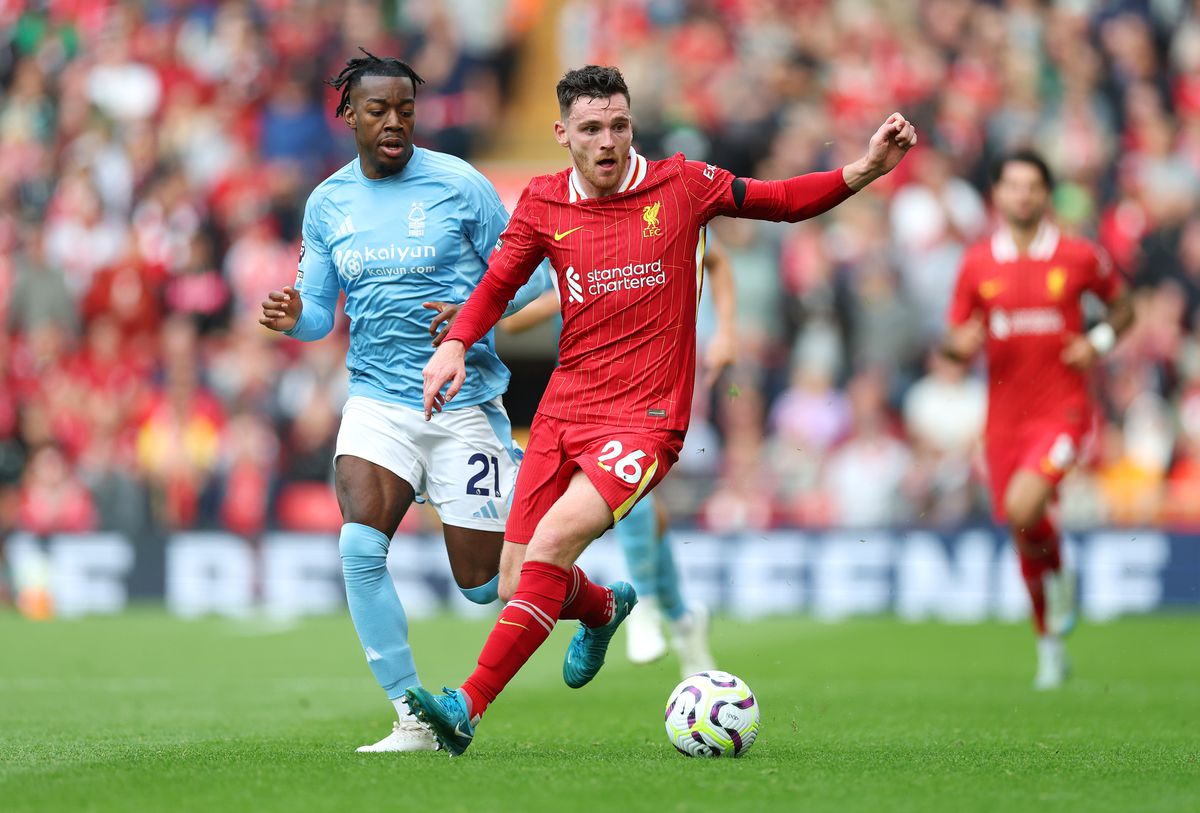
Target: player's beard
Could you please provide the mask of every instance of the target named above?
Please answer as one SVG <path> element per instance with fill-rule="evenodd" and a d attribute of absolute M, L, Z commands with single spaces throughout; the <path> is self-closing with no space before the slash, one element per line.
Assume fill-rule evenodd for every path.
<path fill-rule="evenodd" d="M 624 155 L 620 155 L 618 150 L 610 154 L 593 157 L 589 155 L 585 149 L 577 149 L 572 145 L 571 154 L 575 167 L 585 181 L 602 196 L 610 194 L 617 190 L 627 170 L 629 158 L 628 148 L 624 151 Z M 602 158 L 611 158 L 616 159 L 616 164 L 612 171 L 600 174 L 598 161 Z"/>
<path fill-rule="evenodd" d="M 1026 215 L 1014 213 L 1006 217 L 1010 227 L 1021 232 L 1034 230 L 1038 227 L 1045 216 L 1045 210 L 1036 210 L 1031 214 Z"/>

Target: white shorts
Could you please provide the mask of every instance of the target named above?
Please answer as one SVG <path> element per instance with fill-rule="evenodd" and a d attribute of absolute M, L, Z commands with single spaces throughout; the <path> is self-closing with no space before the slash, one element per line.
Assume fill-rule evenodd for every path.
<path fill-rule="evenodd" d="M 359 457 L 391 471 L 411 485 L 418 496 L 424 496 L 437 511 L 444 524 L 472 529 L 504 532 L 521 452 L 513 442 L 509 419 L 499 397 L 479 405 L 443 411 L 427 422 L 422 411 L 355 395 L 345 403 L 334 456 L 347 455 Z"/>

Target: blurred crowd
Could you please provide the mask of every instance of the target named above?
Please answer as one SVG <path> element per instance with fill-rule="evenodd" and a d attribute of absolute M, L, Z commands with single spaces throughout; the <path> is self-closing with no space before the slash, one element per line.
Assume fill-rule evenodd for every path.
<path fill-rule="evenodd" d="M 923 144 L 893 175 L 820 220 L 792 226 L 721 220 L 712 227 L 735 267 L 742 357 L 736 370 L 699 407 L 688 447 L 663 491 L 678 516 L 721 528 L 774 525 L 952 525 L 989 516 L 977 445 L 987 397 L 980 370 L 959 368 L 933 353 L 963 247 L 988 231 L 987 166 L 998 153 L 1022 144 L 1043 150 L 1060 179 L 1055 201 L 1062 224 L 1104 244 L 1137 290 L 1138 325 L 1096 375 L 1102 410 L 1090 459 L 1066 483 L 1062 509 L 1067 524 L 1199 523 L 1200 508 L 1200 2 L 913 0 L 905 3 L 859 0 L 567 0 L 557 20 L 562 61 L 618 64 L 631 84 L 640 149 L 655 157 L 681 150 L 746 175 L 781 177 L 835 166 L 860 154 L 869 133 L 895 108 L 917 123 Z M 539 4 L 469 0 L 319 3 L 301 0 L 114 2 L 17 2 L 0 8 L 0 529 L 162 531 L 219 525 L 250 536 L 268 528 L 327 529 L 341 524 L 329 485 L 331 455 L 345 389 L 345 331 L 307 346 L 269 333 L 255 321 L 264 292 L 294 279 L 302 205 L 311 187 L 353 155 L 353 143 L 333 115 L 334 93 L 322 85 L 358 47 L 406 57 L 428 82 L 419 92 L 418 142 L 470 158 L 487 148 L 513 94 L 514 67 Z"/>
<path fill-rule="evenodd" d="M 1101 412 L 1087 462 L 1065 484 L 1061 511 L 1066 524 L 1198 523 L 1200 512 L 1200 2 L 1116 0 L 913 0 L 907 3 L 864 0 L 568 0 L 560 25 L 562 60 L 619 64 L 632 89 L 639 144 L 652 156 L 681 151 L 746 175 L 773 179 L 836 166 L 860 156 L 869 135 L 892 110 L 900 110 L 918 126 L 923 144 L 893 174 L 818 221 L 795 226 L 719 220 L 712 229 L 734 259 L 743 359 L 728 392 L 723 389 L 696 423 L 679 471 L 663 487 L 678 512 L 696 511 L 716 528 L 779 523 L 858 525 L 952 524 L 989 517 L 978 441 L 987 403 L 982 369 L 961 369 L 930 352 L 943 330 L 946 309 L 963 249 L 993 227 L 987 199 L 988 169 L 998 154 L 1029 145 L 1044 153 L 1060 181 L 1054 200 L 1063 226 L 1104 244 L 1137 292 L 1138 325 L 1096 375 Z"/>

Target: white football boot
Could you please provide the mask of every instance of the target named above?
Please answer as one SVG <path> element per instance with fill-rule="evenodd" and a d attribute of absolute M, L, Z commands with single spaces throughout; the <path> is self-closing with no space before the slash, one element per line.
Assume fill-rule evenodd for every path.
<path fill-rule="evenodd" d="M 1077 577 L 1075 572 L 1064 568 L 1057 571 L 1046 573 L 1043 578 L 1043 585 L 1046 608 L 1046 628 L 1049 635 L 1064 637 L 1070 633 L 1076 624 L 1076 591 Z"/>
<path fill-rule="evenodd" d="M 361 746 L 355 750 L 359 753 L 402 752 L 429 751 L 438 749 L 436 740 L 430 728 L 418 720 L 415 715 L 408 711 L 408 705 L 402 701 L 397 704 L 397 710 L 400 714 L 400 718 L 394 722 L 392 732 L 387 736 L 374 744 Z"/>
<path fill-rule="evenodd" d="M 707 611 L 703 607 L 695 606 L 689 608 L 686 614 L 677 620 L 669 622 L 672 648 L 679 658 L 682 676 L 686 677 L 701 672 L 710 671 L 716 668 L 715 661 L 709 649 L 708 642 L 709 619 Z"/>
<path fill-rule="evenodd" d="M 667 652 L 667 643 L 662 630 L 662 616 L 657 604 L 653 599 L 642 599 L 633 609 L 625 622 L 627 655 L 632 664 L 647 664 L 662 658 Z"/>
<path fill-rule="evenodd" d="M 1037 644 L 1038 666 L 1033 686 L 1035 690 L 1042 691 L 1059 689 L 1065 682 L 1070 671 L 1069 662 L 1062 639 L 1052 634 L 1047 634 L 1039 637 Z"/>

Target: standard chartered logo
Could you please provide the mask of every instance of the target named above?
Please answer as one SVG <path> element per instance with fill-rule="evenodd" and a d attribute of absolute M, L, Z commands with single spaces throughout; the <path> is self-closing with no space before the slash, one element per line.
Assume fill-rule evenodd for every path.
<path fill-rule="evenodd" d="M 990 333 L 995 338 L 1002 341 L 1012 337 L 1025 336 L 1051 335 L 1061 333 L 1065 328 L 1065 320 L 1060 310 L 1051 307 L 1017 309 L 1010 312 L 999 309 L 993 310 L 989 320 Z"/>
<path fill-rule="evenodd" d="M 435 245 L 403 246 L 393 244 L 384 246 L 368 246 L 361 248 L 334 250 L 333 261 L 339 275 L 347 281 L 353 281 L 364 275 L 371 276 L 397 276 L 416 273 L 425 274 L 433 272 L 436 268 L 436 262 L 409 264 L 415 260 L 436 261 L 437 253 Z"/>
<path fill-rule="evenodd" d="M 594 296 L 603 293 L 632 290 L 663 285 L 666 281 L 666 276 L 661 259 L 650 263 L 633 263 L 616 268 L 592 270 L 587 276 L 588 294 Z"/>
<path fill-rule="evenodd" d="M 570 301 L 581 303 L 584 301 L 580 277 L 577 271 L 570 265 L 566 270 L 565 276 L 566 278 Z"/>

